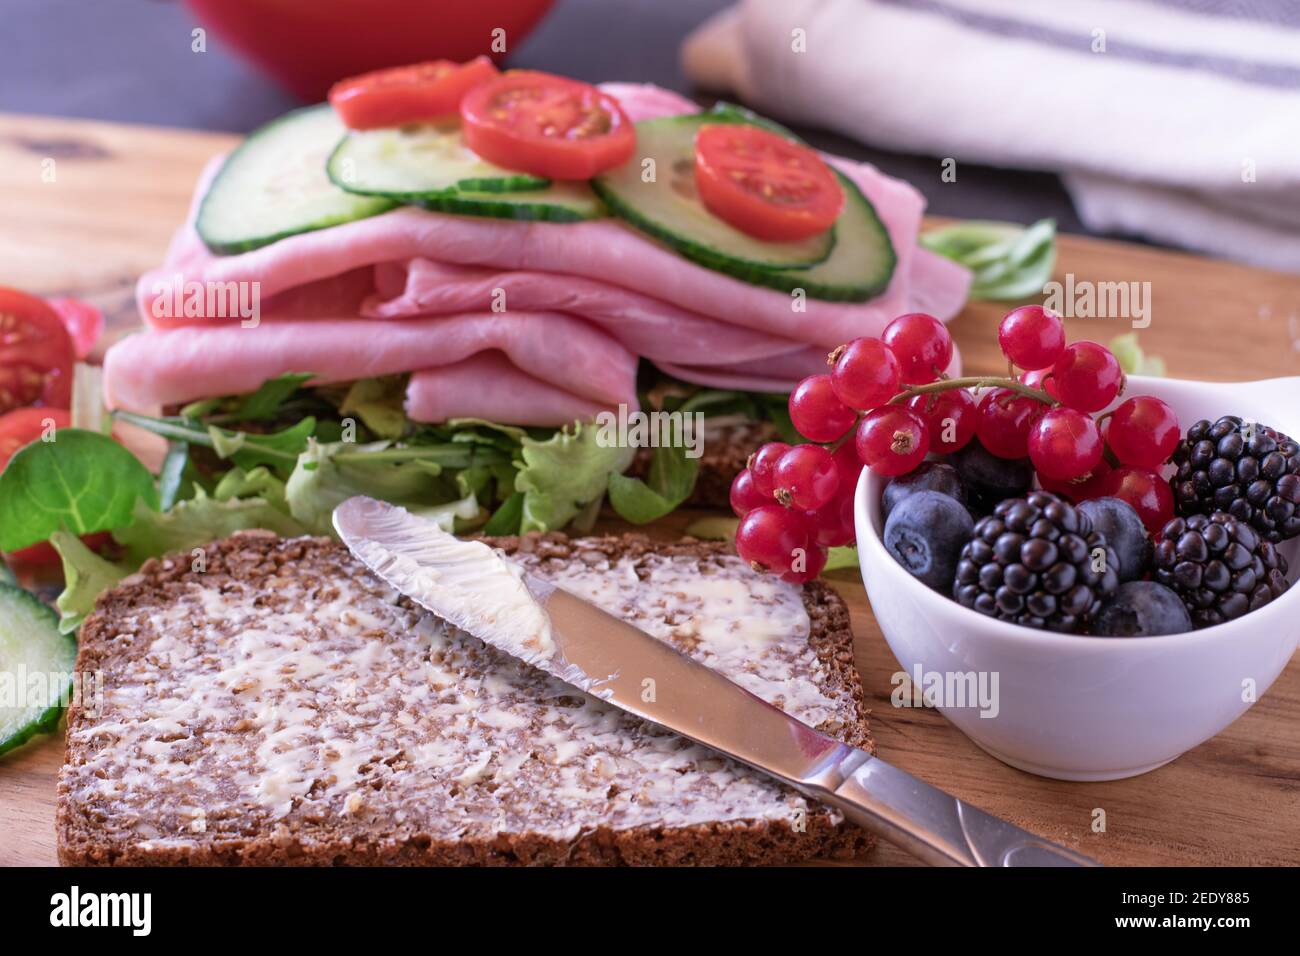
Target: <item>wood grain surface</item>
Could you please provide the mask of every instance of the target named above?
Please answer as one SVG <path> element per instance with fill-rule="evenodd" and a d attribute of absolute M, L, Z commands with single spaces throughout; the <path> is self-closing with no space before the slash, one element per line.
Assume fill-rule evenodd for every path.
<path fill-rule="evenodd" d="M 899 669 L 878 629 L 855 571 L 839 571 L 829 576 L 852 611 L 857 659 L 872 709 L 872 727 L 881 756 L 924 779 L 1013 822 L 1114 865 L 1300 864 L 1300 668 L 1293 662 L 1259 703 L 1220 735 L 1161 769 L 1137 778 L 1105 783 L 1070 783 L 1043 779 L 1005 766 L 979 750 L 935 711 L 890 706 L 891 676 Z M 103 307 L 116 334 L 135 325 L 132 290 L 137 275 L 160 262 L 173 231 L 186 212 L 195 178 L 205 160 L 233 143 L 231 136 L 0 114 L 0 282 L 45 295 L 77 295 Z M 1164 357 L 1172 376 L 1230 381 L 1300 373 L 1300 278 L 1138 246 L 1063 235 L 1059 243 L 1058 279 L 1071 272 L 1077 280 L 1149 283 L 1151 323 L 1139 333 L 1146 351 Z M 62 740 L 51 736 L 0 759 L 0 865 L 55 863 L 53 823 L 55 778 L 62 758 Z M 1004 307 L 975 302 L 952 325 L 968 371 L 994 371 L 1004 367 L 993 336 Z M 1130 329 L 1127 319 L 1069 319 L 1069 337 L 1103 340 Z M 681 512 L 654 526 L 653 535 L 675 537 L 694 516 Z M 863 863 L 901 866 L 912 861 L 884 844 Z M 1106 810 L 1106 832 L 1091 832 L 1094 809 Z M 605 530 L 621 530 L 618 521 L 606 520 Z"/>

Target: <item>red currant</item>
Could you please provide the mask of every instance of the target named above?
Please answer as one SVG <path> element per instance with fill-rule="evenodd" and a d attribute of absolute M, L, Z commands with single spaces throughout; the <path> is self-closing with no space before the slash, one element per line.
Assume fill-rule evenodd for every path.
<path fill-rule="evenodd" d="M 780 503 L 804 511 L 814 510 L 823 506 L 832 499 L 839 487 L 839 473 L 831 452 L 821 446 L 813 444 L 802 444 L 791 447 L 778 461 L 774 472 L 776 489 L 775 496 Z"/>
<path fill-rule="evenodd" d="M 968 443 L 975 433 L 977 414 L 976 402 L 970 392 L 961 388 L 954 388 L 943 392 L 917 395 L 907 401 L 906 405 L 916 411 L 926 422 L 930 439 L 930 453 L 945 454 L 957 451 Z"/>
<path fill-rule="evenodd" d="M 1040 369 L 1055 363 L 1065 348 L 1066 341 L 1064 329 L 1060 319 L 1053 313 L 1038 305 L 1027 305 L 1013 310 L 1006 315 L 999 326 L 998 339 L 1002 352 L 1014 365 L 1024 369 Z"/>
<path fill-rule="evenodd" d="M 831 380 L 836 396 L 846 405 L 857 410 L 868 410 L 885 403 L 899 391 L 901 372 L 900 365 L 892 350 L 877 338 L 861 337 L 848 343 L 838 357 L 831 373 Z"/>
<path fill-rule="evenodd" d="M 1115 469 L 1109 475 L 1106 482 L 1106 494 L 1127 501 L 1137 512 L 1150 534 L 1156 534 L 1174 515 L 1174 496 L 1170 484 L 1153 470 L 1126 465 Z"/>
<path fill-rule="evenodd" d="M 747 468 L 739 472 L 731 485 L 729 499 L 732 510 L 738 517 L 742 517 L 755 508 L 772 502 L 771 496 L 762 496 L 755 485 L 752 472 Z"/>
<path fill-rule="evenodd" d="M 1105 437 L 1116 457 L 1125 464 L 1155 469 L 1168 460 L 1180 440 L 1180 426 L 1176 415 L 1166 403 L 1155 397 L 1142 395 L 1128 399 L 1119 405 L 1108 420 Z"/>
<path fill-rule="evenodd" d="M 1048 409 L 1036 420 L 1030 430 L 1027 446 L 1030 459 L 1038 473 L 1052 479 L 1067 480 L 1087 475 L 1102 458 L 1103 442 L 1097 424 L 1090 416 L 1071 408 L 1059 406 Z"/>
<path fill-rule="evenodd" d="M 855 439 L 857 452 L 863 463 L 879 474 L 890 476 L 902 474 L 912 470 L 925 458 L 929 445 L 928 429 L 923 419 L 913 410 L 901 405 L 886 405 L 868 412 L 859 424 Z"/>
<path fill-rule="evenodd" d="M 791 570 L 781 575 L 781 580 L 793 584 L 803 584 L 818 578 L 827 563 L 828 553 L 826 548 L 813 544 L 809 545 L 802 560 L 796 562 L 803 570 Z"/>
<path fill-rule="evenodd" d="M 1061 495 L 1076 503 L 1106 495 L 1106 485 L 1112 468 L 1103 456 L 1085 477 L 1063 480 L 1053 479 L 1039 472 L 1038 476 L 1039 482 L 1044 489 Z"/>
<path fill-rule="evenodd" d="M 1054 365 L 1052 374 L 1057 396 L 1062 403 L 1083 412 L 1097 412 L 1106 407 L 1121 392 L 1124 376 L 1118 361 L 1108 349 L 1094 342 L 1082 341 L 1068 345 Z"/>
<path fill-rule="evenodd" d="M 806 555 L 809 544 L 809 528 L 803 514 L 773 503 L 761 506 L 752 510 L 742 518 L 736 534 L 736 552 L 758 570 L 768 570 L 781 574 L 789 572 L 796 559 Z"/>
<path fill-rule="evenodd" d="M 840 495 L 849 499 L 854 497 L 861 472 L 864 466 L 857 453 L 855 442 L 847 441 L 832 454 L 836 462 L 840 482 L 839 489 Z"/>
<path fill-rule="evenodd" d="M 806 517 L 813 540 L 820 545 L 828 547 L 844 546 L 852 543 L 855 537 L 855 530 L 853 501 L 851 497 L 840 496 L 832 500 L 819 509 L 807 512 Z"/>
<path fill-rule="evenodd" d="M 936 380 L 948 367 L 952 360 L 953 346 L 949 332 L 941 322 L 932 316 L 922 313 L 909 313 L 894 319 L 883 331 L 882 340 L 893 351 L 901 366 L 901 382 L 908 384 L 925 384 Z"/>
<path fill-rule="evenodd" d="M 1048 367 L 1026 372 L 1020 377 L 1022 382 L 1029 387 L 1043 391 L 1053 398 L 1059 400 L 1055 390 L 1055 385 L 1050 375 L 1052 368 Z"/>
<path fill-rule="evenodd" d="M 747 463 L 748 469 L 751 473 L 753 486 L 760 496 L 770 500 L 764 503 L 771 503 L 776 488 L 774 470 L 778 461 L 791 446 L 783 442 L 768 442 L 751 455 Z"/>
<path fill-rule="evenodd" d="M 856 420 L 856 413 L 836 396 L 829 374 L 806 377 L 796 387 L 789 397 L 789 410 L 794 427 L 805 437 L 816 442 L 828 442 L 836 440 L 846 433 Z"/>
<path fill-rule="evenodd" d="M 1009 459 L 1024 458 L 1028 453 L 1028 441 L 1030 429 L 1034 421 L 1048 407 L 1039 401 L 1006 388 L 995 388 L 983 396 L 978 407 L 975 427 L 976 435 L 987 450 L 996 456 Z"/>

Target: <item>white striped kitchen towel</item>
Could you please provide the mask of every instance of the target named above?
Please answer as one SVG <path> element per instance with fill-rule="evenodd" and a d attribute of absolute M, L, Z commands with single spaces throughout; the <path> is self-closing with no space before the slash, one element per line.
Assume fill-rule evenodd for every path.
<path fill-rule="evenodd" d="M 960 182 L 960 162 L 1060 171 L 1085 223 L 1092 229 L 1123 231 L 1272 268 L 1300 271 L 1300 4 L 1292 0 L 743 0 L 700 27 L 683 46 L 687 74 L 702 87 L 732 93 L 756 108 L 788 121 L 829 128 L 876 146 L 955 159 Z"/>

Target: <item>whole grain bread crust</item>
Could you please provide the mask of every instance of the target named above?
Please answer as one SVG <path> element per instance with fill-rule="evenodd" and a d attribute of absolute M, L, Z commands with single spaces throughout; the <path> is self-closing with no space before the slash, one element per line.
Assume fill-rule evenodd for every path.
<path fill-rule="evenodd" d="M 301 841 L 292 826 L 278 825 L 272 831 L 218 836 L 195 846 L 145 846 L 106 839 L 95 822 L 111 812 L 111 805 L 93 806 L 73 799 L 63 774 L 59 780 L 56 831 L 59 861 L 65 865 L 736 865 L 793 863 L 818 858 L 850 859 L 867 851 L 875 842 L 870 834 L 846 822 L 837 824 L 826 810 L 815 806 L 802 833 L 783 822 L 745 820 L 686 827 L 597 828 L 569 841 L 528 833 L 503 833 L 492 839 L 447 841 L 425 834 L 339 833 L 337 841 Z M 121 620 L 136 610 L 180 594 L 189 582 L 218 583 L 222 574 L 245 582 L 271 576 L 288 564 L 309 572 L 312 560 L 346 551 L 339 543 L 323 538 L 281 539 L 268 532 L 250 530 L 207 545 L 202 576 L 191 570 L 190 555 L 151 560 L 117 587 L 101 595 L 80 633 L 77 673 L 97 671 L 118 652 Z M 804 586 L 803 599 L 811 624 L 809 642 L 826 671 L 825 689 L 851 698 L 857 719 L 850 723 L 827 721 L 819 729 L 847 743 L 874 752 L 860 679 L 853 661 L 852 635 L 846 606 L 834 591 L 819 581 Z M 666 545 L 635 534 L 576 539 L 553 533 L 484 539 L 507 553 L 532 552 L 541 558 L 565 560 L 581 550 L 632 558 L 652 554 L 693 557 L 701 561 L 717 560 L 728 552 L 723 544 L 686 539 Z M 75 699 L 68 710 L 68 736 L 95 723 Z M 71 761 L 79 744 L 68 743 L 67 761 Z"/>

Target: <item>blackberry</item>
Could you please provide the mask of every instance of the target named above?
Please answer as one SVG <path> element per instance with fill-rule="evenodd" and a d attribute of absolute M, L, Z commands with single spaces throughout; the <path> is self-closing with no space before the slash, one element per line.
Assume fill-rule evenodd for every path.
<path fill-rule="evenodd" d="M 1174 590 L 1187 606 L 1196 627 L 1207 627 L 1237 618 L 1266 604 L 1278 597 L 1288 588 L 1286 560 L 1273 543 L 1264 539 L 1247 523 L 1222 511 L 1209 515 L 1199 514 L 1184 518 L 1175 518 L 1166 524 L 1155 547 L 1153 562 L 1155 579 Z"/>
<path fill-rule="evenodd" d="M 1026 626 L 1065 632 L 1079 632 L 1119 584 L 1117 555 L 1084 512 L 1048 491 L 1033 491 L 1024 498 L 1005 499 L 994 508 L 993 513 L 975 524 L 971 540 L 963 547 L 957 569 L 953 595 L 959 603 L 986 615 Z"/>
<path fill-rule="evenodd" d="M 1212 424 L 1204 419 L 1191 426 L 1171 457 L 1178 470 L 1171 480 L 1178 516 L 1224 512 L 1248 524 L 1266 540 L 1273 543 L 1300 535 L 1300 444 L 1276 430 L 1232 416 L 1223 416 Z"/>

